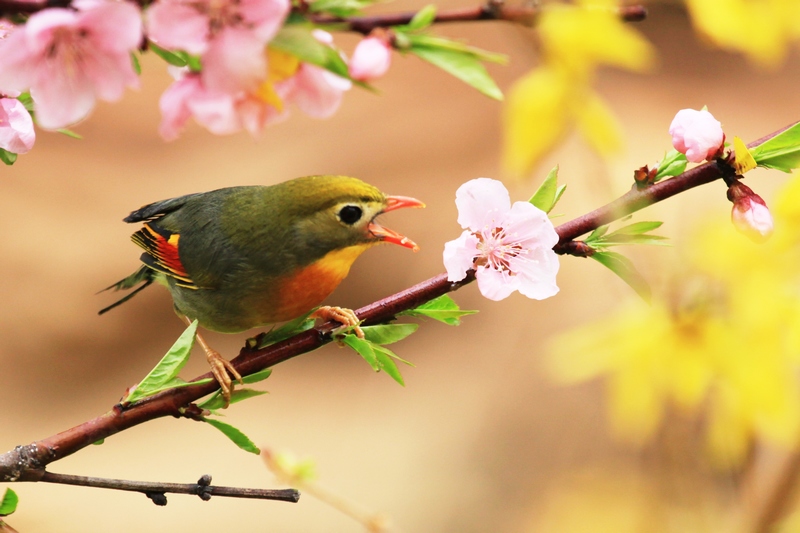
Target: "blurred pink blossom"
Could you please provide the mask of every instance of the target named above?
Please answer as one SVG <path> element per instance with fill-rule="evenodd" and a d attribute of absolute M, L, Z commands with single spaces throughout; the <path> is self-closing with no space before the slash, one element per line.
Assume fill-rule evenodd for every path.
<path fill-rule="evenodd" d="M 14 98 L 0 98 L 0 148 L 16 154 L 23 154 L 29 151 L 33 147 L 35 140 L 35 135 L 32 118 L 27 110 L 21 102 Z"/>
<path fill-rule="evenodd" d="M 352 82 L 320 67 L 308 64 L 302 63 L 297 72 L 293 77 L 279 85 L 285 93 L 284 102 L 295 104 L 301 111 L 315 118 L 327 118 L 333 115 L 338 109 L 343 98 L 343 93 L 351 88 Z"/>
<path fill-rule="evenodd" d="M 173 50 L 182 50 L 201 57 L 203 82 L 206 87 L 213 90 L 234 93 L 241 90 L 254 91 L 266 75 L 265 46 L 278 32 L 290 10 L 290 0 L 200 0 L 196 1 L 176 0 L 161 0 L 147 10 L 147 21 L 148 37 L 161 47 Z"/>
<path fill-rule="evenodd" d="M 370 81 L 381 77 L 387 72 L 391 64 L 392 52 L 390 45 L 383 39 L 376 37 L 369 37 L 360 41 L 354 51 L 349 63 L 349 73 L 352 79 L 363 81 Z"/>
<path fill-rule="evenodd" d="M 669 130 L 674 148 L 685 155 L 689 161 L 697 163 L 713 158 L 723 147 L 725 137 L 720 122 L 715 119 L 711 113 L 706 110 L 683 109 L 678 112 L 670 125 Z"/>
<path fill-rule="evenodd" d="M 762 243 L 769 239 L 774 229 L 774 224 L 772 216 L 764 200 L 745 185 L 737 181 L 729 187 L 727 195 L 729 200 L 733 202 L 731 217 L 732 223 L 737 230 L 755 242 Z"/>
<path fill-rule="evenodd" d="M 527 202 L 515 202 L 512 207 L 508 191 L 501 182 L 486 178 L 478 178 L 463 184 L 456 193 L 456 204 L 458 208 L 458 222 L 465 230 L 459 238 L 445 244 L 443 257 L 449 281 L 459 281 L 465 278 L 468 270 L 474 268 L 479 289 L 483 296 L 492 300 L 504 299 L 516 290 L 529 298 L 544 299 L 557 293 L 556 277 L 559 267 L 558 259 L 553 249 L 559 238 L 546 213 Z"/>
<path fill-rule="evenodd" d="M 133 3 L 98 0 L 76 4 L 77 10 L 61 8 L 48 8 L 32 15 L 25 24 L 0 41 L 0 93 L 30 90 L 35 103 L 37 123 L 45 129 L 59 129 L 85 118 L 94 107 L 96 99 L 115 101 L 122 97 L 125 87 L 138 87 L 139 80 L 133 68 L 130 53 L 139 46 L 142 36 L 141 12 Z"/>

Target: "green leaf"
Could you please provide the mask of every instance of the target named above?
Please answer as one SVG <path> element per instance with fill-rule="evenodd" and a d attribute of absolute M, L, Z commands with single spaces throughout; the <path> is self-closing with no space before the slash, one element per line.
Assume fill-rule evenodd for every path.
<path fill-rule="evenodd" d="M 676 176 L 684 172 L 687 165 L 688 161 L 685 155 L 674 149 L 666 153 L 658 165 L 658 169 L 653 181 L 655 182 L 668 177 Z"/>
<path fill-rule="evenodd" d="M 633 263 L 625 256 L 615 252 L 604 251 L 594 253 L 590 257 L 608 268 L 624 281 L 643 299 L 649 303 L 651 296 L 651 291 L 649 285 L 642 275 L 637 271 Z"/>
<path fill-rule="evenodd" d="M 557 188 L 555 198 L 553 202 L 554 207 L 556 205 L 563 195 L 568 185 L 564 184 Z"/>
<path fill-rule="evenodd" d="M 598 240 L 606 234 L 609 228 L 609 225 L 600 226 L 594 230 L 592 232 L 584 241 L 588 244 Z"/>
<path fill-rule="evenodd" d="M 475 47 L 470 46 L 462 42 L 449 39 L 433 35 L 420 34 L 407 35 L 412 47 L 420 46 L 421 47 L 457 52 L 471 56 L 481 61 L 495 63 L 505 65 L 508 63 L 508 56 L 501 54 L 491 52 Z"/>
<path fill-rule="evenodd" d="M 19 501 L 17 494 L 11 489 L 7 488 L 2 499 L 0 502 L 0 516 L 7 516 L 15 512 L 17 506 Z"/>
<path fill-rule="evenodd" d="M 17 98 L 29 112 L 33 112 L 34 106 L 33 100 L 29 92 L 25 92 L 20 94 Z"/>
<path fill-rule="evenodd" d="M 132 402 L 175 386 L 184 386 L 188 384 L 182 380 L 176 381 L 177 375 L 187 362 L 194 343 L 198 323 L 195 319 L 190 326 L 185 330 L 162 359 L 136 387 L 134 391 L 122 401 Z"/>
<path fill-rule="evenodd" d="M 401 374 L 391 357 L 394 355 L 391 351 L 385 348 L 374 346 L 374 351 L 378 365 L 384 372 L 402 386 L 405 385 Z"/>
<path fill-rule="evenodd" d="M 98 446 L 104 444 L 104 439 L 100 439 L 100 440 L 93 442 L 92 445 L 96 445 Z"/>
<path fill-rule="evenodd" d="M 150 41 L 148 45 L 149 49 L 153 51 L 157 55 L 166 61 L 168 64 L 179 67 L 185 67 L 188 63 L 188 55 L 184 53 L 173 52 L 165 49 Z"/>
<path fill-rule="evenodd" d="M 240 448 L 245 451 L 255 454 L 260 454 L 260 450 L 243 432 L 231 425 L 217 420 L 204 418 L 203 420 L 220 431 L 232 441 Z"/>
<path fill-rule="evenodd" d="M 313 312 L 313 310 L 305 314 L 280 326 L 258 336 L 253 339 L 248 339 L 248 346 L 252 343 L 256 345 L 255 348 L 261 349 L 284 340 L 312 328 L 315 323 L 315 319 L 309 317 Z"/>
<path fill-rule="evenodd" d="M 82 140 L 83 138 L 81 135 L 68 129 L 66 129 L 62 128 L 62 129 L 55 130 L 59 133 L 75 139 Z"/>
<path fill-rule="evenodd" d="M 364 9 L 376 3 L 375 0 L 315 0 L 308 3 L 309 11 L 313 13 L 327 13 L 337 17 L 348 17 L 359 13 Z"/>
<path fill-rule="evenodd" d="M 231 392 L 230 404 L 232 404 L 251 398 L 269 393 L 266 391 L 260 391 L 252 389 L 234 389 L 232 393 Z M 197 405 L 202 409 L 213 410 L 225 408 L 225 403 L 220 391 L 219 391 L 207 400 Z"/>
<path fill-rule="evenodd" d="M 659 221 L 641 221 L 622 227 L 605 236 L 608 237 L 624 234 L 628 235 L 639 234 L 643 234 L 663 226 L 663 222 Z"/>
<path fill-rule="evenodd" d="M 366 340 L 372 343 L 380 345 L 390 344 L 402 340 L 416 331 L 420 325 L 416 324 L 383 324 L 385 325 L 364 326 L 362 329 Z"/>
<path fill-rule="evenodd" d="M 0 148 L 0 160 L 7 165 L 13 165 L 17 158 L 17 154 L 8 151 L 4 149 Z"/>
<path fill-rule="evenodd" d="M 420 31 L 430 26 L 434 22 L 437 12 L 437 7 L 433 4 L 429 4 L 416 13 L 412 19 L 406 27 L 410 31 Z"/>
<path fill-rule="evenodd" d="M 349 80 L 349 73 L 347 65 L 337 50 L 318 41 L 311 33 L 312 29 L 308 27 L 297 25 L 283 27 L 268 45 L 273 48 L 293 55 L 302 61 L 321 67 Z"/>
<path fill-rule="evenodd" d="M 347 334 L 341 338 L 341 341 L 349 346 L 362 356 L 367 363 L 376 371 L 381 370 L 377 360 L 373 346 L 370 342 L 360 338 L 353 334 Z"/>
<path fill-rule="evenodd" d="M 800 121 L 749 151 L 759 166 L 783 171 L 788 173 L 793 169 L 800 167 Z"/>
<path fill-rule="evenodd" d="M 140 63 L 138 57 L 134 51 L 130 53 L 132 65 L 137 75 L 141 75 L 141 71 L 142 72 Z"/>
<path fill-rule="evenodd" d="M 461 310 L 453 299 L 449 295 L 445 294 L 421 305 L 414 309 L 398 313 L 399 315 L 416 316 L 422 316 L 434 319 L 452 326 L 456 326 L 460 324 L 460 317 L 477 313 L 479 311 L 473 310 Z"/>
<path fill-rule="evenodd" d="M 264 380 L 270 377 L 272 371 L 271 367 L 244 377 L 242 380 L 244 384 L 253 384 Z"/>
<path fill-rule="evenodd" d="M 557 183 L 558 171 L 558 166 L 555 166 L 548 174 L 532 197 L 529 200 L 530 203 L 546 213 L 549 213 L 555 205 L 557 193 L 559 188 Z"/>
<path fill-rule="evenodd" d="M 488 56 L 475 53 L 472 49 L 454 41 L 446 41 L 463 47 L 463 50 L 457 46 L 447 47 L 439 45 L 426 44 L 427 41 L 419 39 L 428 36 L 416 35 L 407 35 L 411 43 L 409 52 L 430 63 L 442 69 L 486 95 L 497 100 L 502 100 L 504 95 L 489 75 L 481 61 L 489 61 Z"/>
<path fill-rule="evenodd" d="M 621 235 L 607 236 L 602 238 L 589 245 L 593 248 L 602 250 L 605 247 L 621 245 L 642 244 L 668 246 L 670 245 L 666 242 L 669 238 L 661 236 L 645 234 L 619 234 Z"/>

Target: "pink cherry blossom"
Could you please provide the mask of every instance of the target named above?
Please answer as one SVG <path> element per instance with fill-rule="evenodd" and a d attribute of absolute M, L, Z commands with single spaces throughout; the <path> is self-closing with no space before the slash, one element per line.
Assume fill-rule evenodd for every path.
<path fill-rule="evenodd" d="M 352 82 L 320 67 L 309 64 L 302 63 L 295 76 L 284 82 L 283 89 L 285 93 L 285 102 L 294 104 L 303 112 L 315 118 L 327 118 L 333 115 L 338 109 L 343 98 L 343 93 L 351 88 Z"/>
<path fill-rule="evenodd" d="M 27 152 L 32 148 L 35 141 L 35 135 L 32 118 L 22 103 L 18 100 L 14 98 L 0 98 L 0 148 L 16 154 L 23 154 Z"/>
<path fill-rule="evenodd" d="M 289 0 L 160 0 L 147 11 L 147 26 L 149 38 L 161 47 L 174 50 L 181 50 L 201 56 L 203 81 L 206 87 L 213 90 L 234 93 L 241 90 L 254 91 L 265 76 L 267 64 L 264 55 L 264 47 L 275 35 L 281 27 L 291 7 Z"/>
<path fill-rule="evenodd" d="M 769 239 L 773 232 L 774 228 L 773 218 L 764 200 L 745 185 L 737 181 L 728 188 L 728 197 L 733 203 L 731 218 L 735 228 L 755 242 L 762 243 Z"/>
<path fill-rule="evenodd" d="M 385 40 L 377 37 L 369 37 L 359 42 L 354 51 L 349 64 L 349 73 L 352 79 L 363 81 L 370 81 L 378 78 L 384 75 L 388 70 L 391 64 L 391 47 Z"/>
<path fill-rule="evenodd" d="M 107 0 L 76 3 L 76 9 L 48 8 L 32 15 L 25 25 L 15 29 L 4 39 L 0 40 L 0 92 L 30 90 L 36 106 L 37 123 L 47 129 L 57 129 L 84 119 L 94 107 L 96 99 L 115 101 L 121 98 L 125 87 L 138 87 L 138 79 L 131 62 L 130 53 L 139 46 L 142 36 L 141 11 L 132 3 Z"/>
<path fill-rule="evenodd" d="M 456 193 L 456 203 L 459 213 L 458 222 L 465 230 L 458 239 L 446 243 L 443 255 L 449 281 L 459 281 L 465 278 L 468 270 L 474 268 L 480 293 L 492 300 L 504 299 L 516 290 L 529 298 L 542 299 L 552 296 L 559 291 L 555 278 L 559 268 L 558 258 L 553 249 L 559 238 L 546 213 L 527 202 L 516 202 L 511 206 L 509 193 L 501 182 L 486 178 L 478 178 L 463 184 Z"/>
<path fill-rule="evenodd" d="M 711 113 L 706 110 L 683 109 L 678 112 L 670 125 L 669 132 L 672 137 L 672 143 L 675 149 L 686 155 L 687 159 L 692 162 L 699 163 L 707 159 L 711 159 L 722 149 L 725 137 L 720 122 L 715 119 Z"/>

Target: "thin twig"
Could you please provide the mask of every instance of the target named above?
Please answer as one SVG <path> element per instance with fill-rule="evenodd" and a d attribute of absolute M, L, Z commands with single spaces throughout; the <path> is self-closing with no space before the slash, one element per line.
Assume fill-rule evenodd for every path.
<path fill-rule="evenodd" d="M 215 486 L 211 486 L 211 477 L 207 475 L 202 476 L 197 483 L 187 484 L 136 481 L 61 474 L 46 471 L 38 481 L 43 482 L 109 489 L 144 493 L 158 505 L 166 505 L 165 493 L 173 493 L 195 495 L 206 501 L 213 496 L 221 496 L 242 498 L 276 500 L 295 503 L 299 500 L 300 494 L 296 489 L 257 489 Z M 161 495 L 163 499 L 156 496 Z"/>
<path fill-rule="evenodd" d="M 76 452 L 93 443 L 147 421 L 166 416 L 180 417 L 195 407 L 192 403 L 218 389 L 218 383 L 212 382 L 168 390 L 130 405 L 118 405 L 105 414 L 58 434 L 25 446 L 20 446 L 0 456 L 0 482 L 37 481 L 44 478 L 46 465 Z M 719 179 L 730 171 L 728 163 L 707 163 L 639 191 L 630 191 L 614 202 L 556 228 L 562 244 L 599 227 L 655 203 L 700 185 Z M 242 376 L 250 375 L 317 348 L 331 341 L 331 332 L 340 325 L 334 322 L 327 322 L 319 327 L 306 331 L 286 340 L 259 350 L 242 349 L 232 363 Z M 356 310 L 356 315 L 368 325 L 391 320 L 399 313 L 469 284 L 476 278 L 472 270 L 463 281 L 449 282 L 445 272 L 403 291 Z M 784 129 L 756 141 L 760 144 Z M 207 373 L 194 380 L 209 378 L 211 374 Z"/>

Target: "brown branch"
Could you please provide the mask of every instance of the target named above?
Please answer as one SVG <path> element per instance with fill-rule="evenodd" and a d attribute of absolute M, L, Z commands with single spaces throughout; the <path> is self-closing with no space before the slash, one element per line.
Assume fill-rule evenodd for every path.
<path fill-rule="evenodd" d="M 105 414 L 58 434 L 25 446 L 20 446 L 0 456 L 0 482 L 19 481 L 38 481 L 47 475 L 45 468 L 49 463 L 70 455 L 95 442 L 147 421 L 167 416 L 196 418 L 197 407 L 192 403 L 217 390 L 218 384 L 213 382 L 168 390 L 131 405 L 117 405 Z M 617 200 L 557 228 L 561 245 L 581 235 L 642 208 L 698 186 L 719 179 L 731 171 L 727 162 L 716 162 L 705 164 L 641 190 L 632 190 Z M 332 340 L 331 333 L 339 324 L 328 322 L 319 327 L 306 331 L 286 340 L 259 350 L 244 348 L 232 362 L 241 375 L 246 376 L 322 346 Z M 474 272 L 470 271 L 464 281 L 448 282 L 446 273 L 440 274 L 405 290 L 357 310 L 356 315 L 367 324 L 381 323 L 392 319 L 401 311 L 408 310 L 437 297 L 460 288 L 474 281 Z M 781 130 L 750 144 L 759 144 L 777 134 Z M 194 380 L 211 377 L 208 372 Z"/>
<path fill-rule="evenodd" d="M 256 489 L 216 486 L 211 486 L 211 476 L 204 475 L 194 484 L 147 482 L 82 476 L 70 475 L 46 472 L 38 481 L 52 483 L 127 491 L 139 492 L 144 494 L 158 505 L 167 505 L 165 493 L 173 493 L 195 495 L 206 501 L 213 496 L 220 496 L 257 499 L 265 499 L 295 503 L 299 501 L 300 493 L 294 489 Z"/>
<path fill-rule="evenodd" d="M 465 8 L 461 8 L 438 12 L 432 23 L 472 22 L 492 20 L 497 21 L 505 21 L 531 27 L 542 10 L 537 6 L 507 6 L 501 1 L 490 2 L 484 6 Z M 386 28 L 408 24 L 417 12 L 386 14 L 340 18 L 323 15 L 306 15 L 314 23 L 324 25 L 328 24 L 341 26 L 345 30 L 367 35 L 377 28 Z M 643 20 L 646 16 L 646 7 L 638 5 L 621 7 L 618 11 L 623 20 L 631 22 Z"/>

